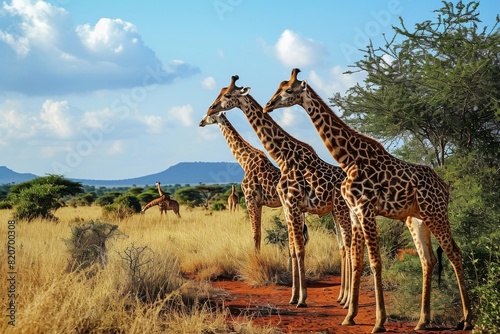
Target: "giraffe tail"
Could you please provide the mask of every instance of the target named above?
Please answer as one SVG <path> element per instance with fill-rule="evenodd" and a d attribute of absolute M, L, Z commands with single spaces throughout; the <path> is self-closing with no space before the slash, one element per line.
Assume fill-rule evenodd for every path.
<path fill-rule="evenodd" d="M 439 246 L 436 251 L 437 252 L 438 264 L 438 287 L 441 287 L 441 278 L 443 269 L 442 258 L 443 250 L 441 246 Z"/>

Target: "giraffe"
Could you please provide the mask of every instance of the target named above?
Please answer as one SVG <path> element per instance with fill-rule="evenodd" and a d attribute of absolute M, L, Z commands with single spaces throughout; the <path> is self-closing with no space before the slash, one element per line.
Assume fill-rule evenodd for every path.
<path fill-rule="evenodd" d="M 207 117 L 236 107 L 242 110 L 265 148 L 278 165 L 281 175 L 277 188 L 284 210 L 289 236 L 289 247 L 292 265 L 292 296 L 289 303 L 300 307 L 306 307 L 307 292 L 305 278 L 305 243 L 304 216 L 305 212 L 321 216 L 332 212 L 337 229 L 341 235 L 339 245 L 346 260 L 342 262 L 347 264 L 350 252 L 350 222 L 349 207 L 342 198 L 340 186 L 345 175 L 341 168 L 331 165 L 320 159 L 311 146 L 294 138 L 285 131 L 268 115 L 264 114 L 262 108 L 249 93 L 250 87 L 237 87 L 235 83 L 239 76 L 233 76 L 229 86 L 222 89 L 220 93 L 207 111 Z"/>
<path fill-rule="evenodd" d="M 167 210 L 172 210 L 179 218 L 181 217 L 179 207 L 180 207 L 178 202 L 172 199 L 171 198 L 167 199 L 161 197 L 156 199 L 155 199 L 144 205 L 141 210 L 141 213 L 145 213 L 145 211 L 154 206 L 158 205 L 160 209 L 160 213 L 161 215 L 164 211 L 166 213 Z"/>
<path fill-rule="evenodd" d="M 405 220 L 413 239 L 421 261 L 423 278 L 421 314 L 415 329 L 424 329 L 430 324 L 430 300 L 432 272 L 437 260 L 431 248 L 431 233 L 435 237 L 450 260 L 455 272 L 461 297 L 464 317 L 463 328 L 471 328 L 472 311 L 466 287 L 460 250 L 452 236 L 448 215 L 449 188 L 433 169 L 427 166 L 414 164 L 403 161 L 389 154 L 379 142 L 358 132 L 346 125 L 305 81 L 296 79 L 300 69 L 292 69 L 290 81 L 283 81 L 263 110 L 267 113 L 278 108 L 301 105 L 306 111 L 330 153 L 348 176 L 342 185 L 342 193 L 353 213 L 352 240 L 352 254 L 353 280 L 349 310 L 343 325 L 353 325 L 358 309 L 359 281 L 357 278 L 361 275 L 364 241 L 367 246 L 376 294 L 376 320 L 373 332 L 385 331 L 384 324 L 386 317 L 381 278 L 382 269 L 375 217 L 379 215 L 394 219 Z"/>
<path fill-rule="evenodd" d="M 218 124 L 221 132 L 227 141 L 231 151 L 244 171 L 244 176 L 241 184 L 241 188 L 243 193 L 252 228 L 254 245 L 254 249 L 258 252 L 261 246 L 261 227 L 262 207 L 265 206 L 272 208 L 277 208 L 282 206 L 276 187 L 281 176 L 281 172 L 269 159 L 263 152 L 250 145 L 247 141 L 243 139 L 223 113 L 204 117 L 198 126 L 202 127 L 212 124 Z"/>
<path fill-rule="evenodd" d="M 178 202 L 171 198 L 169 192 L 164 192 L 161 188 L 160 182 L 157 180 L 156 184 L 158 192 L 160 197 L 156 199 L 151 201 L 143 206 L 140 213 L 144 213 L 148 209 L 153 206 L 157 206 L 158 204 L 161 216 L 165 211 L 165 215 L 168 210 L 172 210 L 180 219 L 180 207 Z"/>
<path fill-rule="evenodd" d="M 239 198 L 236 192 L 236 189 L 234 183 L 231 188 L 231 193 L 228 198 L 228 207 L 230 211 L 237 211 L 239 207 Z"/>

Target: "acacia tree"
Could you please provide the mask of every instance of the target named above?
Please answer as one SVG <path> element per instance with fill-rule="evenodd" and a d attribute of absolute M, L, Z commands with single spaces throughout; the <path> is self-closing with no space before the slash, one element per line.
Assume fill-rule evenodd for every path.
<path fill-rule="evenodd" d="M 329 101 L 342 110 L 344 117 L 349 124 L 384 141 L 397 140 L 401 146 L 397 152 L 405 158 L 431 164 L 435 166 L 443 166 L 446 158 L 458 150 L 470 151 L 478 149 L 485 153 L 498 155 L 500 128 L 500 33 L 497 27 L 500 20 L 497 14 L 495 26 L 479 28 L 479 2 L 474 2 L 464 5 L 461 1 L 454 5 L 450 2 L 443 2 L 444 7 L 436 11 L 437 17 L 435 21 L 426 21 L 415 25 L 415 31 L 408 30 L 401 18 L 399 27 L 393 27 L 396 34 L 381 47 L 375 47 L 372 43 L 368 45 L 363 59 L 355 63 L 353 72 L 363 72 L 367 74 L 363 85 L 358 84 L 347 91 L 345 96 L 337 94 Z"/>
<path fill-rule="evenodd" d="M 47 175 L 47 176 L 20 183 L 11 187 L 8 197 L 10 201 L 15 207 L 14 217 L 18 219 L 25 219 L 30 221 L 36 218 L 51 219 L 55 219 L 52 211 L 57 209 L 64 205 L 64 198 L 68 196 L 73 196 L 79 193 L 83 192 L 82 183 L 71 181 L 60 175 Z"/>

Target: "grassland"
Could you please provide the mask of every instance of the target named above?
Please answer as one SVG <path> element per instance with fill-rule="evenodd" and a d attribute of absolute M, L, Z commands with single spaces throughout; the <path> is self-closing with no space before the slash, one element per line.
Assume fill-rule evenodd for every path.
<path fill-rule="evenodd" d="M 119 221 L 105 221 L 117 225 L 121 233 L 107 242 L 107 265 L 94 271 L 68 271 L 71 255 L 68 250 L 68 242 L 72 234 L 72 227 L 79 221 L 101 220 L 101 207 L 65 207 L 57 211 L 58 223 L 39 220 L 29 223 L 18 221 L 15 228 L 16 313 L 14 327 L 8 324 L 7 309 L 9 282 L 4 278 L 9 271 L 7 259 L 3 254 L 0 261 L 1 284 L 0 289 L 3 310 L 0 333 L 195 333 L 206 332 L 271 333 L 274 328 L 256 328 L 249 322 L 227 322 L 227 313 L 213 306 L 212 302 L 220 297 L 222 292 L 212 289 L 207 281 L 222 277 L 240 279 L 254 285 L 262 285 L 274 282 L 286 282 L 288 273 L 288 251 L 264 242 L 260 256 L 254 255 L 249 221 L 243 209 L 233 215 L 227 211 L 209 213 L 203 210 L 181 207 L 182 219 L 170 214 L 161 217 L 157 210 L 150 210 L 144 215 L 138 215 Z M 310 279 L 328 273 L 339 273 L 340 259 L 335 236 L 320 227 L 311 226 L 306 256 L 307 274 Z M 7 233 L 11 210 L 0 210 L 0 239 L 5 250 L 8 238 Z M 282 215 L 282 209 L 264 209 L 263 229 L 271 229 L 271 216 Z"/>

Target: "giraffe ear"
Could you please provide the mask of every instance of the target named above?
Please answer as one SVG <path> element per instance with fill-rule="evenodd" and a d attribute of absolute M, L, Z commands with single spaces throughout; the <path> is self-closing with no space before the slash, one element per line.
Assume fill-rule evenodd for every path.
<path fill-rule="evenodd" d="M 250 87 L 245 87 L 240 90 L 242 96 L 244 96 L 248 94 L 249 94 L 249 93 L 251 89 Z"/>
<path fill-rule="evenodd" d="M 303 90 L 306 90 L 308 85 L 307 86 L 307 82 L 305 79 L 301 81 L 300 85 Z"/>

